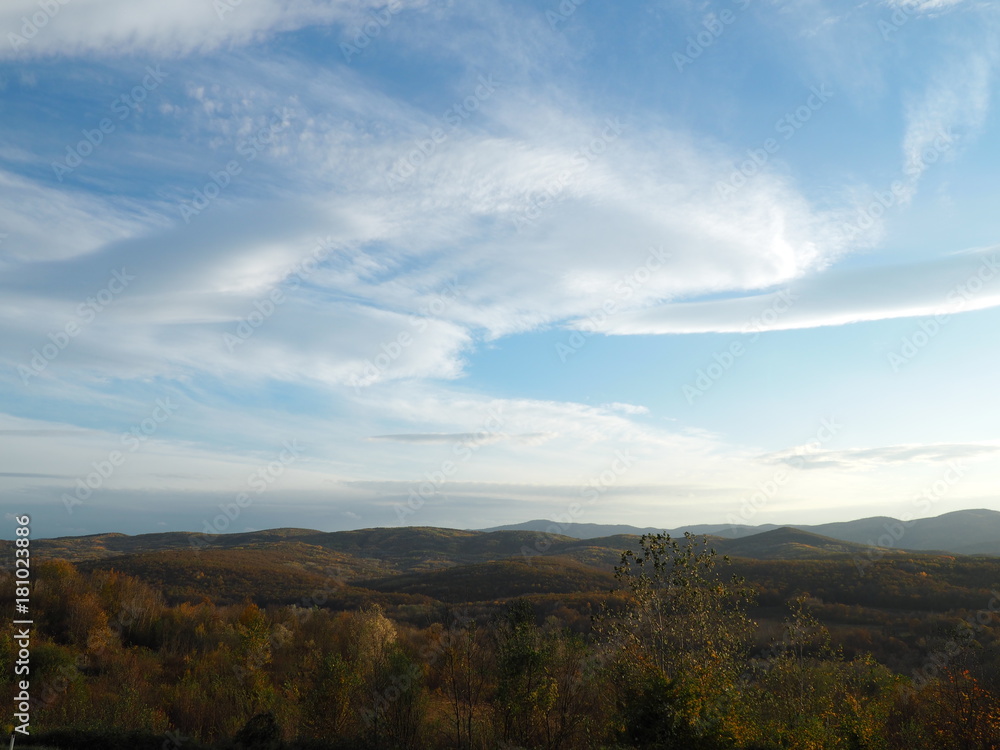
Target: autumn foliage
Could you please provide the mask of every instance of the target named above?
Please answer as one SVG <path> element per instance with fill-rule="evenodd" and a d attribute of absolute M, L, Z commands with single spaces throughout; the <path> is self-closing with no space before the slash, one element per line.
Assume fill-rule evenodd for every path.
<path fill-rule="evenodd" d="M 487 610 L 456 607 L 421 624 L 391 619 L 376 601 L 348 611 L 283 604 L 218 604 L 211 598 L 170 602 L 140 579 L 111 570 L 83 572 L 64 560 L 39 564 L 32 601 L 37 613 L 32 659 L 33 739 L 61 747 L 240 748 L 663 748 L 774 750 L 995 750 L 1000 747 L 1000 693 L 995 659 L 996 618 L 931 634 L 925 639 L 925 665 L 915 676 L 899 674 L 858 644 L 848 656 L 817 616 L 823 605 L 806 594 L 791 599 L 765 644 L 750 612 L 758 592 L 700 539 L 644 536 L 636 549 L 623 553 L 611 591 L 592 621 L 568 604 L 545 608 L 538 597 L 506 599 Z M 0 670 L 10 675 L 12 644 L 8 633 L 0 637 Z M 3 581 L 3 597 L 12 597 L 11 580 Z"/>

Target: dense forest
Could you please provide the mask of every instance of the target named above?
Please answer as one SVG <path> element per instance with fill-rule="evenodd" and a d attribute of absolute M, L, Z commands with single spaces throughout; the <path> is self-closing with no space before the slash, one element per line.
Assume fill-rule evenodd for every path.
<path fill-rule="evenodd" d="M 389 575 L 389 563 L 373 561 L 365 571 L 304 566 L 293 576 L 265 549 L 191 550 L 86 560 L 49 559 L 37 564 L 33 583 L 32 736 L 18 739 L 18 746 L 159 748 L 666 748 L 983 750 L 1000 748 L 1000 629 L 997 560 L 918 555 L 881 560 L 860 576 L 848 560 L 732 560 L 717 554 L 705 538 L 649 535 L 629 541 L 610 570 L 603 570 L 592 547 L 574 559 L 506 559 Z M 12 675 L 14 644 L 6 631 L 0 648 L 0 670 Z M 4 578 L 3 600 L 13 599 L 13 579 Z"/>

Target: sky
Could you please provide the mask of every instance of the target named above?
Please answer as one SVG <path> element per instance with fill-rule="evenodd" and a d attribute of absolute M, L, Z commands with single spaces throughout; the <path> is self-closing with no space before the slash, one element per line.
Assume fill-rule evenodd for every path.
<path fill-rule="evenodd" d="M 996 384 L 1000 361 L 1000 242 L 995 215 L 1000 126 L 996 111 L 1000 7 L 980 0 L 731 0 L 612 3 L 601 0 L 391 0 L 186 0 L 138 6 L 129 0 L 4 0 L 0 14 L 0 502 L 9 539 L 16 514 L 31 513 L 33 536 L 183 530 L 219 533 L 278 527 L 330 530 L 407 525 L 482 528 L 539 518 L 673 528 L 690 523 L 819 523 L 872 516 L 925 517 L 964 508 L 1000 508 Z"/>

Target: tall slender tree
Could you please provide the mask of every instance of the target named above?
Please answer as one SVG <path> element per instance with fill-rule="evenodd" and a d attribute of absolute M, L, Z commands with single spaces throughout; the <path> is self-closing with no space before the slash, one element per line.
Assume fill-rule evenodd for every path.
<path fill-rule="evenodd" d="M 624 551 L 614 574 L 625 595 L 625 608 L 616 613 L 606 610 L 595 624 L 606 646 L 615 653 L 610 663 L 617 678 L 622 739 L 649 747 L 671 747 L 680 742 L 692 748 L 730 747 L 737 727 L 732 726 L 733 706 L 738 700 L 737 689 L 754 626 L 744 611 L 753 594 L 740 576 L 725 577 L 717 569 L 720 559 L 705 539 L 686 533 L 682 542 L 665 534 L 642 535 L 638 551 Z"/>

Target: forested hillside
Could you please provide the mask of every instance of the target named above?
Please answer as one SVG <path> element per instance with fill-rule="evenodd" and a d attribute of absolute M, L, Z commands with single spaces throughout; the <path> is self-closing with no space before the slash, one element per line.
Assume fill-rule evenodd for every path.
<path fill-rule="evenodd" d="M 747 556 L 725 561 L 713 548 L 719 540 L 621 536 L 583 541 L 529 532 L 477 533 L 429 528 L 331 533 L 286 530 L 217 537 L 209 547 L 192 535 L 104 536 L 39 542 L 32 602 L 37 622 L 33 644 L 34 740 L 62 747 L 194 747 L 236 742 L 235 747 L 291 747 L 449 748 L 995 748 L 1000 746 L 1000 559 L 908 554 L 861 554 L 850 545 L 788 529 L 731 542 Z M 13 598 L 13 580 L 6 574 L 2 595 Z M 13 652 L 7 634 L 3 659 Z"/>

